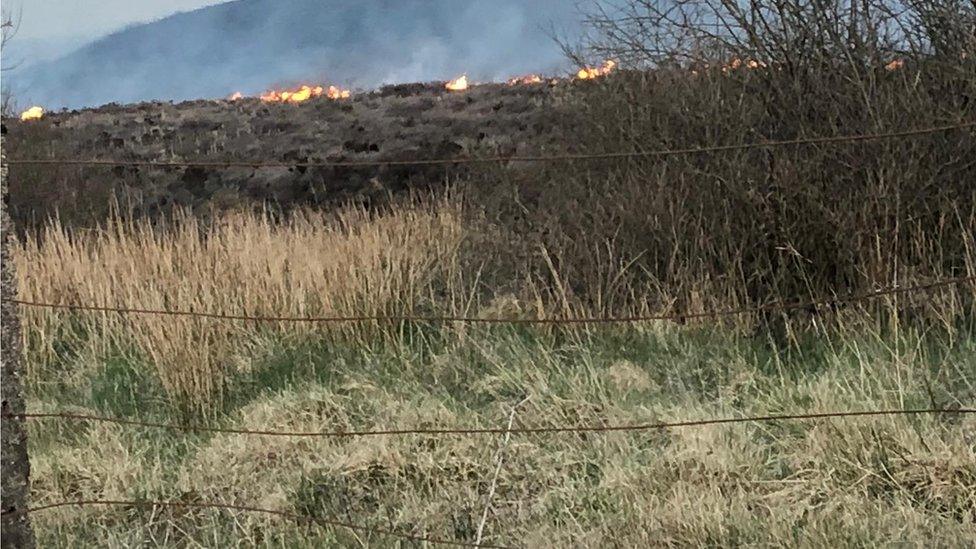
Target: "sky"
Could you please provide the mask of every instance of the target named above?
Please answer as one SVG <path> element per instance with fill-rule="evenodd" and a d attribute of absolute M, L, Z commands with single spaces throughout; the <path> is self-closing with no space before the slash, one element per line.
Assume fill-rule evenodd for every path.
<path fill-rule="evenodd" d="M 128 25 L 158 19 L 177 12 L 191 10 L 210 5 L 221 3 L 226 0 L 5 0 L 4 6 L 22 14 L 21 26 L 16 37 L 26 41 L 50 40 L 61 41 L 71 39 L 93 39 Z"/>

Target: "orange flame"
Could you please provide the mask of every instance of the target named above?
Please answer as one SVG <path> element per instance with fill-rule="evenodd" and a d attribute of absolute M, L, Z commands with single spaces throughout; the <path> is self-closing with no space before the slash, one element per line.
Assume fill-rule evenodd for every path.
<path fill-rule="evenodd" d="M 228 101 L 235 101 L 239 100 L 243 98 L 243 94 L 239 91 L 234 93 L 228 97 Z"/>
<path fill-rule="evenodd" d="M 452 91 L 463 91 L 468 89 L 469 85 L 466 75 L 462 75 L 450 81 L 445 84 L 445 88 Z"/>
<path fill-rule="evenodd" d="M 303 85 L 299 87 L 289 90 L 271 90 L 260 96 L 261 100 L 267 102 L 299 103 L 324 95 L 330 99 L 336 100 L 349 98 L 352 95 L 350 91 L 331 86 L 327 89 L 321 86 L 313 86 Z"/>
<path fill-rule="evenodd" d="M 542 83 L 543 79 L 539 76 L 535 74 L 530 74 L 512 78 L 508 80 L 507 84 L 511 86 L 520 85 L 530 85 Z"/>
<path fill-rule="evenodd" d="M 333 100 L 346 99 L 351 96 L 351 91 L 342 89 L 330 85 L 326 93 L 328 98 Z"/>
<path fill-rule="evenodd" d="M 42 107 L 38 106 L 33 106 L 21 113 L 20 118 L 21 121 L 39 120 L 43 117 L 44 111 Z"/>
<path fill-rule="evenodd" d="M 608 60 L 600 67 L 593 68 L 589 67 L 580 68 L 576 76 L 578 79 L 583 80 L 594 79 L 609 74 L 616 66 L 616 61 Z"/>
<path fill-rule="evenodd" d="M 722 72 L 726 73 L 732 70 L 737 70 L 744 67 L 748 69 L 753 69 L 766 68 L 767 64 L 761 61 L 750 59 L 744 61 L 736 56 L 727 65 L 722 68 Z"/>
<path fill-rule="evenodd" d="M 893 71 L 901 69 L 904 67 L 904 60 L 900 59 L 896 59 L 885 65 L 885 70 L 889 71 Z"/>

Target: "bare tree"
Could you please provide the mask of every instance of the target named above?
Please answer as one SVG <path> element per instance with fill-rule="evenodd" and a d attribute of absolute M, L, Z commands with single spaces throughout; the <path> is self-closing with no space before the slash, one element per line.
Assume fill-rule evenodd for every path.
<path fill-rule="evenodd" d="M 19 66 L 20 62 L 9 63 L 4 51 L 9 43 L 15 36 L 19 30 L 22 17 L 22 11 L 18 10 L 14 14 L 14 10 L 8 7 L 4 7 L 0 13 L 0 71 L 6 72 Z M 12 93 L 9 84 L 5 85 L 0 93 L 0 112 L 2 112 L 2 116 L 12 116 L 15 107 Z"/>
<path fill-rule="evenodd" d="M 825 65 L 844 64 L 853 69 L 861 70 L 908 56 L 936 56 L 956 59 L 973 57 L 976 28 L 976 0 L 594 0 L 584 9 L 586 25 L 590 31 L 586 41 L 586 52 L 593 56 L 617 58 L 633 66 L 691 65 L 704 64 L 731 57 L 756 59 L 790 71 L 804 67 L 820 69 Z"/>
<path fill-rule="evenodd" d="M 976 119 L 976 3 L 972 0 L 583 0 L 585 33 L 579 44 L 562 43 L 572 59 L 584 65 L 615 59 L 624 70 L 575 89 L 581 96 L 573 113 L 580 121 L 577 136 L 580 150 L 606 151 L 683 149 L 817 136 L 884 133 L 954 124 Z M 579 174 L 569 173 L 538 201 L 547 207 L 534 221 L 549 234 L 540 235 L 576 295 L 598 295 L 600 304 L 628 298 L 606 287 L 603 268 L 618 257 L 633 258 L 632 283 L 652 278 L 667 286 L 678 281 L 672 257 L 688 257 L 687 273 L 695 277 L 717 265 L 736 265 L 746 283 L 745 301 L 813 292 L 842 293 L 864 289 L 863 281 L 901 277 L 897 270 L 915 263 L 906 230 L 941 235 L 938 223 L 949 211 L 973 211 L 974 141 L 964 131 L 929 137 L 833 147 L 749 151 L 738 154 L 640 160 L 609 170 L 595 166 Z M 878 263 L 871 246 L 880 241 L 892 242 L 891 256 Z M 707 251 L 719 235 L 730 237 L 733 253 Z M 562 224 L 572 229 L 568 236 L 550 228 Z M 949 246 L 960 252 L 968 246 L 960 240 Z M 707 276 L 730 276 L 724 267 Z"/>

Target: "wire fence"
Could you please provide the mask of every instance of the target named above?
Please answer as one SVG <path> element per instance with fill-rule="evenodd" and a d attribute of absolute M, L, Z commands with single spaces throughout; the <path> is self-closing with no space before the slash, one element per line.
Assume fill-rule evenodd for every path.
<path fill-rule="evenodd" d="M 2 418 L 31 419 L 52 418 L 108 422 L 120 424 L 181 430 L 250 435 L 301 437 L 358 437 L 388 435 L 446 435 L 521 434 L 641 431 L 740 423 L 890 416 L 904 416 L 928 414 L 976 414 L 976 409 L 964 408 L 944 409 L 932 408 L 835 412 L 726 418 L 621 426 L 590 426 L 519 428 L 510 426 L 506 428 L 452 429 L 415 429 L 349 432 L 322 432 L 308 433 L 277 431 L 259 431 L 183 426 L 62 413 L 38 414 L 4 414 Z M 9 517 L 32 514 L 59 508 L 97 506 L 202 509 L 227 510 L 272 515 L 295 521 L 330 527 L 339 527 L 370 534 L 389 536 L 407 540 L 449 546 L 507 549 L 512 546 L 483 543 L 479 541 L 474 543 L 401 532 L 389 529 L 370 527 L 333 519 L 314 517 L 297 513 L 245 505 L 209 502 L 108 500 L 78 500 L 58 502 L 14 511 L 4 510 L 1 514 Z"/>
<path fill-rule="evenodd" d="M 904 409 L 830 412 L 719 418 L 697 420 L 624 425 L 558 426 L 540 427 L 488 428 L 419 428 L 349 431 L 329 431 L 311 432 L 237 429 L 162 423 L 73 413 L 40 413 L 4 414 L 2 417 L 29 420 L 59 419 L 80 422 L 98 422 L 141 427 L 204 433 L 278 437 L 315 438 L 353 438 L 412 435 L 451 436 L 525 434 L 594 433 L 648 431 L 742 423 L 764 423 L 782 421 L 805 421 L 825 419 L 889 416 L 905 416 L 931 414 L 976 414 L 976 409 L 964 408 L 930 408 L 926 409 Z"/>
<path fill-rule="evenodd" d="M 12 299 L 12 303 L 26 307 L 92 312 L 165 316 L 192 317 L 231 321 L 260 322 L 316 323 L 409 322 L 494 324 L 612 324 L 657 321 L 683 321 L 705 318 L 717 318 L 742 315 L 818 308 L 863 301 L 900 294 L 924 292 L 946 287 L 976 282 L 976 275 L 946 279 L 918 285 L 888 288 L 849 296 L 793 302 L 782 302 L 750 307 L 711 311 L 613 317 L 559 318 L 502 318 L 458 316 L 384 315 L 326 316 L 265 316 L 164 309 L 151 309 L 43 302 L 31 300 Z"/>
<path fill-rule="evenodd" d="M 337 520 L 321 518 L 284 511 L 245 505 L 211 502 L 149 501 L 119 500 L 78 500 L 53 503 L 15 511 L 3 510 L 0 515 L 9 517 L 32 514 L 53 509 L 69 507 L 85 507 L 100 506 L 199 509 L 214 509 L 257 513 L 277 516 L 295 521 L 325 526 L 340 527 L 365 533 L 395 537 L 411 541 L 430 543 L 440 545 L 468 547 L 479 547 L 487 549 L 510 549 L 511 546 L 464 542 L 395 531 L 390 529 L 369 527 Z"/>
<path fill-rule="evenodd" d="M 840 411 L 735 417 L 622 425 L 579 425 L 491 428 L 407 428 L 352 431 L 346 430 L 309 432 L 239 429 L 153 422 L 66 412 L 1 414 L 3 420 L 53 420 L 109 423 L 128 426 L 191 432 L 255 436 L 341 438 L 418 435 L 427 436 L 468 436 L 533 434 L 637 432 L 733 424 L 896 416 L 976 414 L 976 408 L 944 408 Z M 850 296 L 777 303 L 715 311 L 612 317 L 566 318 L 491 318 L 460 316 L 393 315 L 389 316 L 329 316 L 311 317 L 271 316 L 60 303 L 15 299 L 9 301 L 23 307 L 124 314 L 195 317 L 232 321 L 330 323 L 365 322 L 407 322 L 509 324 L 601 324 L 672 320 L 676 321 L 819 308 L 903 294 L 925 292 L 956 285 L 976 282 L 976 276 L 964 276 L 911 286 L 896 286 Z M 43 165 L 124 166 L 158 168 L 318 168 L 451 165 L 506 162 L 554 162 L 661 157 L 731 152 L 753 149 L 839 144 L 899 139 L 976 128 L 976 121 L 895 132 L 775 140 L 717 146 L 630 152 L 615 152 L 542 156 L 503 156 L 400 160 L 372 160 L 332 162 L 154 161 L 115 159 L 10 159 L 7 165 Z M 437 538 L 252 506 L 208 502 L 94 500 L 60 502 L 0 513 L 4 516 L 26 515 L 59 508 L 94 506 L 201 509 L 211 509 L 269 514 L 296 521 L 434 544 L 467 547 L 503 548 L 507 546 L 465 542 Z"/>
<path fill-rule="evenodd" d="M 840 144 L 908 138 L 976 127 L 976 120 L 957 123 L 895 132 L 771 140 L 737 144 L 644 151 L 634 151 L 525 156 L 510 155 L 425 159 L 391 160 L 369 160 L 318 162 L 207 161 L 154 161 L 123 159 L 36 159 L 24 158 L 7 160 L 8 165 L 56 165 L 117 166 L 163 168 L 317 168 L 454 165 L 508 162 L 526 162 L 537 163 L 678 156 L 731 152 L 745 150 L 817 145 Z"/>

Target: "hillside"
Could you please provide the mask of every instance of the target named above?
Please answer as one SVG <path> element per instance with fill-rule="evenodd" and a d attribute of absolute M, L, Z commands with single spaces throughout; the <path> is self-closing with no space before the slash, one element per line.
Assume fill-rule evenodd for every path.
<path fill-rule="evenodd" d="M 565 133 L 578 121 L 569 109 L 557 107 L 558 99 L 587 84 L 565 80 L 532 85 L 491 84 L 476 86 L 460 94 L 447 91 L 442 83 L 395 85 L 337 102 L 323 97 L 300 104 L 266 103 L 250 97 L 238 101 L 200 100 L 175 104 L 155 102 L 51 114 L 36 122 L 7 121 L 7 150 L 11 158 L 82 158 L 151 161 L 228 161 L 301 163 L 399 160 L 494 155 L 521 155 L 566 149 Z M 120 197 L 139 214 L 155 214 L 179 207 L 228 209 L 269 204 L 285 208 L 377 199 L 410 188 L 438 187 L 463 168 L 447 166 L 399 166 L 326 168 L 280 167 L 195 168 L 185 169 L 111 166 L 85 167 L 57 166 L 16 166 L 12 173 L 13 215 L 20 224 L 38 223 L 58 211 L 65 221 L 103 219 L 113 194 Z"/>
<path fill-rule="evenodd" d="M 452 0 L 374 0 L 354 3 L 337 0 L 239 0 L 168 17 L 155 22 L 133 26 L 99 40 L 61 58 L 12 72 L 4 78 L 22 104 L 40 104 L 50 109 L 155 100 L 179 100 L 225 96 L 237 90 L 251 95 L 272 86 L 313 80 L 367 89 L 388 83 L 450 78 L 464 71 L 483 81 L 521 72 L 549 72 L 563 65 L 562 53 L 543 28 L 572 29 L 573 3 L 559 0 L 498 0 L 491 2 L 459 2 Z"/>
<path fill-rule="evenodd" d="M 4 428 L 26 430 L 29 456 L 12 462 L 30 475 L 30 498 L 4 514 L 4 543 L 22 516 L 30 517 L 39 547 L 777 547 L 976 546 L 976 100 L 976 6 L 882 0 L 868 10 L 825 10 L 802 0 L 762 0 L 745 16 L 737 2 L 635 2 L 641 9 L 590 22 L 588 54 L 617 62 L 572 78 L 445 87 L 446 75 L 344 95 L 331 77 L 303 76 L 314 88 L 253 98 L 131 103 L 2 120 L 11 204 L 21 230 L 8 242 L 13 298 L 3 300 L 18 321 L 23 360 L 3 364 L 24 386 L 23 406 L 10 398 Z M 748 43 L 689 64 L 641 65 L 642 56 L 662 44 L 671 59 L 695 54 L 722 29 Z M 891 29 L 904 27 L 921 41 L 908 52 L 889 43 Z M 418 165 L 414 159 L 487 157 L 493 162 Z M 437 20 L 450 20 L 472 3 L 441 6 Z M 567 155 L 561 162 L 513 160 L 514 155 Z M 509 4 L 480 1 L 485 11 Z"/>

